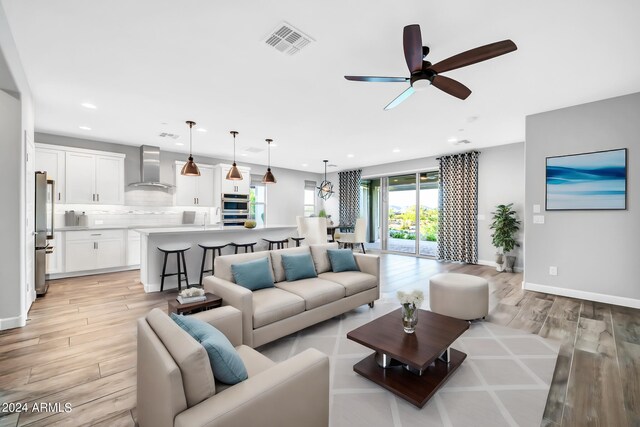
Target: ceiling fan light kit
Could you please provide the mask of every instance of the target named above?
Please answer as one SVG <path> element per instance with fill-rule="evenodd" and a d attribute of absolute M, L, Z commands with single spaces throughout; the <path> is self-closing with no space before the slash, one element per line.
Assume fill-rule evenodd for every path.
<path fill-rule="evenodd" d="M 226 180 L 242 180 L 243 178 L 242 174 L 237 166 L 235 159 L 236 159 L 236 136 L 239 132 L 235 131 L 231 131 L 229 132 L 233 135 L 234 149 L 233 164 L 226 176 Z"/>
<path fill-rule="evenodd" d="M 273 184 L 277 183 L 276 179 L 271 171 L 270 164 L 270 150 L 271 142 L 274 140 L 270 139 L 266 139 L 266 141 L 268 145 L 268 166 L 267 171 L 263 177 L 262 179 L 262 183 L 267 184 Z"/>
<path fill-rule="evenodd" d="M 181 175 L 186 176 L 200 176 L 200 172 L 199 169 L 194 161 L 192 154 L 192 128 L 196 123 L 192 121 L 186 121 L 186 123 L 189 127 L 189 140 L 190 140 L 188 161 L 186 162 L 181 170 Z"/>
<path fill-rule="evenodd" d="M 442 73 L 464 67 L 515 51 L 517 47 L 513 41 L 505 40 L 478 47 L 453 56 L 434 64 L 425 59 L 431 50 L 426 46 L 422 46 L 421 30 L 419 24 L 404 26 L 403 37 L 403 45 L 405 58 L 411 77 L 348 76 L 343 76 L 348 80 L 353 81 L 376 82 L 409 82 L 410 86 L 383 109 L 388 110 L 394 108 L 412 95 L 415 91 L 422 91 L 432 85 L 445 92 L 464 101 L 471 94 L 471 90 L 461 83 L 450 78 L 440 75 Z"/>
<path fill-rule="evenodd" d="M 324 179 L 317 188 L 318 192 L 318 197 L 324 200 L 329 199 L 334 193 L 333 188 L 333 184 L 327 180 L 327 166 L 328 160 L 323 160 L 325 169 L 324 175 Z"/>

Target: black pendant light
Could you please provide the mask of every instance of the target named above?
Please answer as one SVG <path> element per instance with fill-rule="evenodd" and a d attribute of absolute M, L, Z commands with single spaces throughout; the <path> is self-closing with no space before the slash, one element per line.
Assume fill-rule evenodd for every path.
<path fill-rule="evenodd" d="M 189 130 L 190 148 L 189 155 L 187 163 L 185 163 L 181 171 L 181 175 L 188 176 L 200 176 L 200 172 L 199 169 L 195 163 L 192 156 L 192 128 L 196 123 L 193 121 L 185 121 L 189 126 Z"/>
<path fill-rule="evenodd" d="M 333 188 L 333 184 L 327 180 L 327 166 L 328 160 L 323 160 L 325 166 L 324 179 L 317 188 L 318 192 L 318 197 L 324 200 L 329 199 L 334 193 Z"/>
<path fill-rule="evenodd" d="M 277 183 L 276 179 L 271 171 L 270 164 L 270 148 L 271 142 L 274 140 L 270 139 L 265 139 L 268 144 L 268 166 L 267 171 L 263 177 L 262 179 L 262 183 L 267 184 L 273 184 Z"/>
<path fill-rule="evenodd" d="M 233 164 L 231 168 L 228 172 L 226 176 L 227 181 L 228 180 L 242 180 L 243 178 L 242 174 L 238 168 L 235 160 L 236 136 L 239 132 L 235 131 L 231 131 L 229 132 L 233 135 L 234 143 L 234 153 L 233 160 L 234 158 Z"/>

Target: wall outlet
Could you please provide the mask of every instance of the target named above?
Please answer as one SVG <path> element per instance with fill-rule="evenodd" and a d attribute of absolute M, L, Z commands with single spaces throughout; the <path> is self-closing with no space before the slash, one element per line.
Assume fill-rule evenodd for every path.
<path fill-rule="evenodd" d="M 540 213 L 541 211 L 541 206 L 538 204 L 534 204 L 533 207 L 533 213 Z"/>
<path fill-rule="evenodd" d="M 557 266 L 550 266 L 549 269 L 549 275 L 553 276 L 557 276 L 558 272 Z"/>
<path fill-rule="evenodd" d="M 533 223 L 536 224 L 544 224 L 545 220 L 545 217 L 542 215 L 534 215 L 533 218 Z"/>

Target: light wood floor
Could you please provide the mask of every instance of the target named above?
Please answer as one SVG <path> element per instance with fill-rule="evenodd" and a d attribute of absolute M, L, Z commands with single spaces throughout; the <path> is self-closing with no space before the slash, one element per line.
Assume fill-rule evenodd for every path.
<path fill-rule="evenodd" d="M 136 400 L 135 387 L 136 376 L 135 321 L 154 307 L 166 309 L 168 300 L 176 296 L 170 293 L 145 294 L 136 271 L 52 281 L 48 294 L 34 303 L 26 327 L 0 332 L 0 402 L 26 402 L 31 410 L 34 402 L 71 403 L 72 413 L 38 412 L 0 414 L 0 427 L 20 425 L 88 425 L 123 426 L 134 425 Z M 640 311 L 520 290 L 522 274 L 497 273 L 490 267 L 438 263 L 431 260 L 395 255 L 383 255 L 381 279 L 383 297 L 392 298 L 398 289 L 420 287 L 426 290 L 429 276 L 442 271 L 453 271 L 482 276 L 490 281 L 492 312 L 487 320 L 562 341 L 561 348 L 542 426 L 639 426 L 640 420 Z"/>

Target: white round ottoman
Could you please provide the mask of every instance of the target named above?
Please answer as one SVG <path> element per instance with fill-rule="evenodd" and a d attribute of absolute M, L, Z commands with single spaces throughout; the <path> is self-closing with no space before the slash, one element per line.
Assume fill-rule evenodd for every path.
<path fill-rule="evenodd" d="M 465 320 L 471 320 L 485 317 L 488 313 L 488 284 L 487 280 L 477 276 L 455 273 L 441 273 L 431 277 L 429 285 L 429 298 L 431 311 L 440 314 Z"/>

